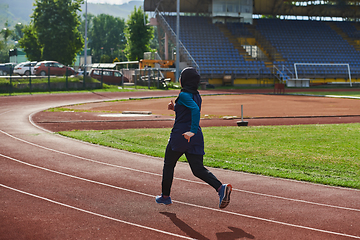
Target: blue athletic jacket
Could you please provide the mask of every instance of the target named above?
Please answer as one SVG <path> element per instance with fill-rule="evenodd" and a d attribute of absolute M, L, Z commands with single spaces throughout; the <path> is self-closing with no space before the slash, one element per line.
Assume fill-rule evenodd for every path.
<path fill-rule="evenodd" d="M 178 97 L 176 101 L 174 109 L 176 114 L 175 121 L 174 125 L 171 132 L 169 142 L 172 150 L 185 153 L 185 152 L 193 154 L 204 155 L 204 141 L 202 131 L 199 125 L 200 117 L 200 113 L 202 100 L 200 94 L 194 94 L 187 92 L 181 92 Z M 191 138 L 189 143 L 182 134 L 189 131 L 190 131 L 196 134 Z"/>

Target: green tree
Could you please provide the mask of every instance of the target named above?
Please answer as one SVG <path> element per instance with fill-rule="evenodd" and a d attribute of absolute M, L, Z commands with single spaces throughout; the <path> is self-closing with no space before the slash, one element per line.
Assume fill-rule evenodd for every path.
<path fill-rule="evenodd" d="M 136 5 L 131 13 L 127 22 L 127 27 L 125 31 L 128 43 L 126 48 L 127 58 L 130 60 L 138 60 L 143 59 L 144 52 L 150 51 L 150 41 L 153 37 L 153 28 L 146 24 L 149 23 L 147 13 L 145 16 L 145 24 L 144 22 L 144 12 L 140 6 L 137 10 Z"/>
<path fill-rule="evenodd" d="M 24 37 L 19 40 L 19 46 L 23 49 L 26 54 L 27 58 L 31 61 L 39 61 L 43 58 L 41 58 L 42 48 L 40 43 L 38 40 L 37 35 L 32 24 L 23 27 L 22 32 L 23 30 L 23 36 Z"/>
<path fill-rule="evenodd" d="M 35 8 L 31 18 L 32 18 L 33 28 L 32 33 L 36 36 L 38 43 L 41 47 L 42 55 L 41 59 L 52 60 L 56 60 L 66 65 L 69 65 L 73 63 L 78 52 L 83 48 L 84 42 L 82 37 L 78 29 L 78 25 L 80 24 L 79 16 L 76 12 L 81 11 L 80 5 L 84 0 L 35 0 L 34 4 Z M 29 35 L 27 39 L 32 39 Z"/>
<path fill-rule="evenodd" d="M 5 43 L 1 40 L 0 41 L 0 63 L 8 62 L 9 60 L 9 49 Z"/>
<path fill-rule="evenodd" d="M 112 62 L 112 60 L 111 56 L 105 54 L 101 56 L 100 63 L 108 63 Z"/>
<path fill-rule="evenodd" d="M 150 41 L 150 48 L 152 49 L 156 49 L 154 50 L 159 51 L 159 43 L 157 35 L 158 37 L 158 29 L 157 27 L 153 27 L 153 37 Z"/>
<path fill-rule="evenodd" d="M 14 28 L 12 36 L 12 39 L 15 41 L 19 41 L 23 36 L 23 31 L 24 25 L 20 24 L 22 23 L 17 23 Z"/>
<path fill-rule="evenodd" d="M 9 49 L 13 48 L 13 46 L 9 46 L 14 44 L 8 44 L 8 39 L 13 33 L 13 32 L 9 27 L 8 21 L 7 20 L 4 24 L 4 28 L 0 30 L 0 34 L 3 40 L 2 42 L 0 39 L 0 62 L 8 62 L 9 60 Z"/>
<path fill-rule="evenodd" d="M 78 29 L 81 33 L 84 38 L 85 36 L 85 16 L 86 18 L 85 14 L 83 14 L 83 18 L 80 21 L 80 26 L 79 24 Z M 89 29 L 93 28 L 92 27 L 92 20 L 95 16 L 92 14 L 88 12 L 87 15 L 87 28 L 89 33 Z"/>
<path fill-rule="evenodd" d="M 107 61 L 108 58 L 113 59 L 117 57 L 121 60 L 121 51 L 125 48 L 126 44 L 126 40 L 124 32 L 125 26 L 125 20 L 120 18 L 114 17 L 110 15 L 105 14 L 101 14 L 97 16 L 92 18 L 91 27 L 88 32 L 89 46 L 92 50 L 93 57 L 93 61 L 96 62 Z M 107 57 L 103 57 L 104 55 L 109 56 Z"/>
<path fill-rule="evenodd" d="M 13 31 L 9 29 L 9 25 L 8 22 L 5 22 L 4 26 L 5 24 L 5 26 L 0 32 L 2 35 L 5 43 L 7 46 L 8 41 L 7 43 L 7 39 L 13 34 Z"/>

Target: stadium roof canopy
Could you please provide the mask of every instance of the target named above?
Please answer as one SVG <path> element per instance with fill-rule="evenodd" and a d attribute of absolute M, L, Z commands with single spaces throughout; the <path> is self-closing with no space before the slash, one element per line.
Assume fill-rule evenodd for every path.
<path fill-rule="evenodd" d="M 273 15 L 308 16 L 333 17 L 337 17 L 357 19 L 360 17 L 360 0 L 341 0 L 319 1 L 311 1 L 299 0 L 295 1 L 285 0 L 253 0 L 253 14 L 266 15 Z M 212 0 L 180 0 L 180 12 L 203 14 L 209 14 L 211 8 Z M 144 0 L 144 11 L 155 11 L 156 7 L 160 12 L 176 12 L 176 1 L 172 0 Z"/>

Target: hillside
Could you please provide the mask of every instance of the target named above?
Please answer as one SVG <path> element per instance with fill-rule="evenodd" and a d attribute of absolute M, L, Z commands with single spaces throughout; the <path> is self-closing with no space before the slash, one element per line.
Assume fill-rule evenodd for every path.
<path fill-rule="evenodd" d="M 7 21 L 9 22 L 10 28 L 13 28 L 16 23 L 20 23 L 27 24 L 30 22 L 30 16 L 32 13 L 34 8 L 33 4 L 34 0 L 1 0 L 0 5 L 0 29 L 4 27 L 4 23 Z M 100 4 L 96 4 L 88 3 L 88 12 L 94 15 L 98 15 L 103 13 L 122 18 L 127 19 L 132 10 L 133 12 L 134 6 L 138 7 L 143 5 L 143 0 L 136 0 L 120 5 Z M 85 4 L 82 7 L 83 10 L 81 14 L 85 13 Z"/>
<path fill-rule="evenodd" d="M 90 13 L 94 15 L 98 15 L 103 13 L 114 16 L 114 17 L 118 17 L 122 18 L 127 19 L 129 14 L 134 10 L 134 6 L 139 7 L 139 6 L 143 6 L 143 1 L 129 1 L 131 2 L 120 5 L 99 4 L 92 4 L 88 3 L 88 13 Z M 82 13 L 85 13 L 85 7 L 83 4 L 82 9 L 83 9 Z"/>

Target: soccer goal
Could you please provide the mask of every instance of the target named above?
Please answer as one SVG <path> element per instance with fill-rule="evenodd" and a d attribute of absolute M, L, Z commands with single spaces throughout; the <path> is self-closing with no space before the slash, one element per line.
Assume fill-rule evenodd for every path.
<path fill-rule="evenodd" d="M 305 75 L 305 71 L 307 74 L 316 73 L 316 70 L 318 74 L 326 74 L 324 75 L 331 74 L 335 74 L 338 72 L 346 72 L 346 75 L 348 75 L 349 83 L 350 83 L 350 87 L 352 87 L 351 74 L 350 67 L 348 63 L 294 63 L 294 66 L 295 76 L 297 80 L 298 78 L 299 67 L 304 67 L 301 69 Z M 311 68 L 312 66 L 317 68 Z"/>

